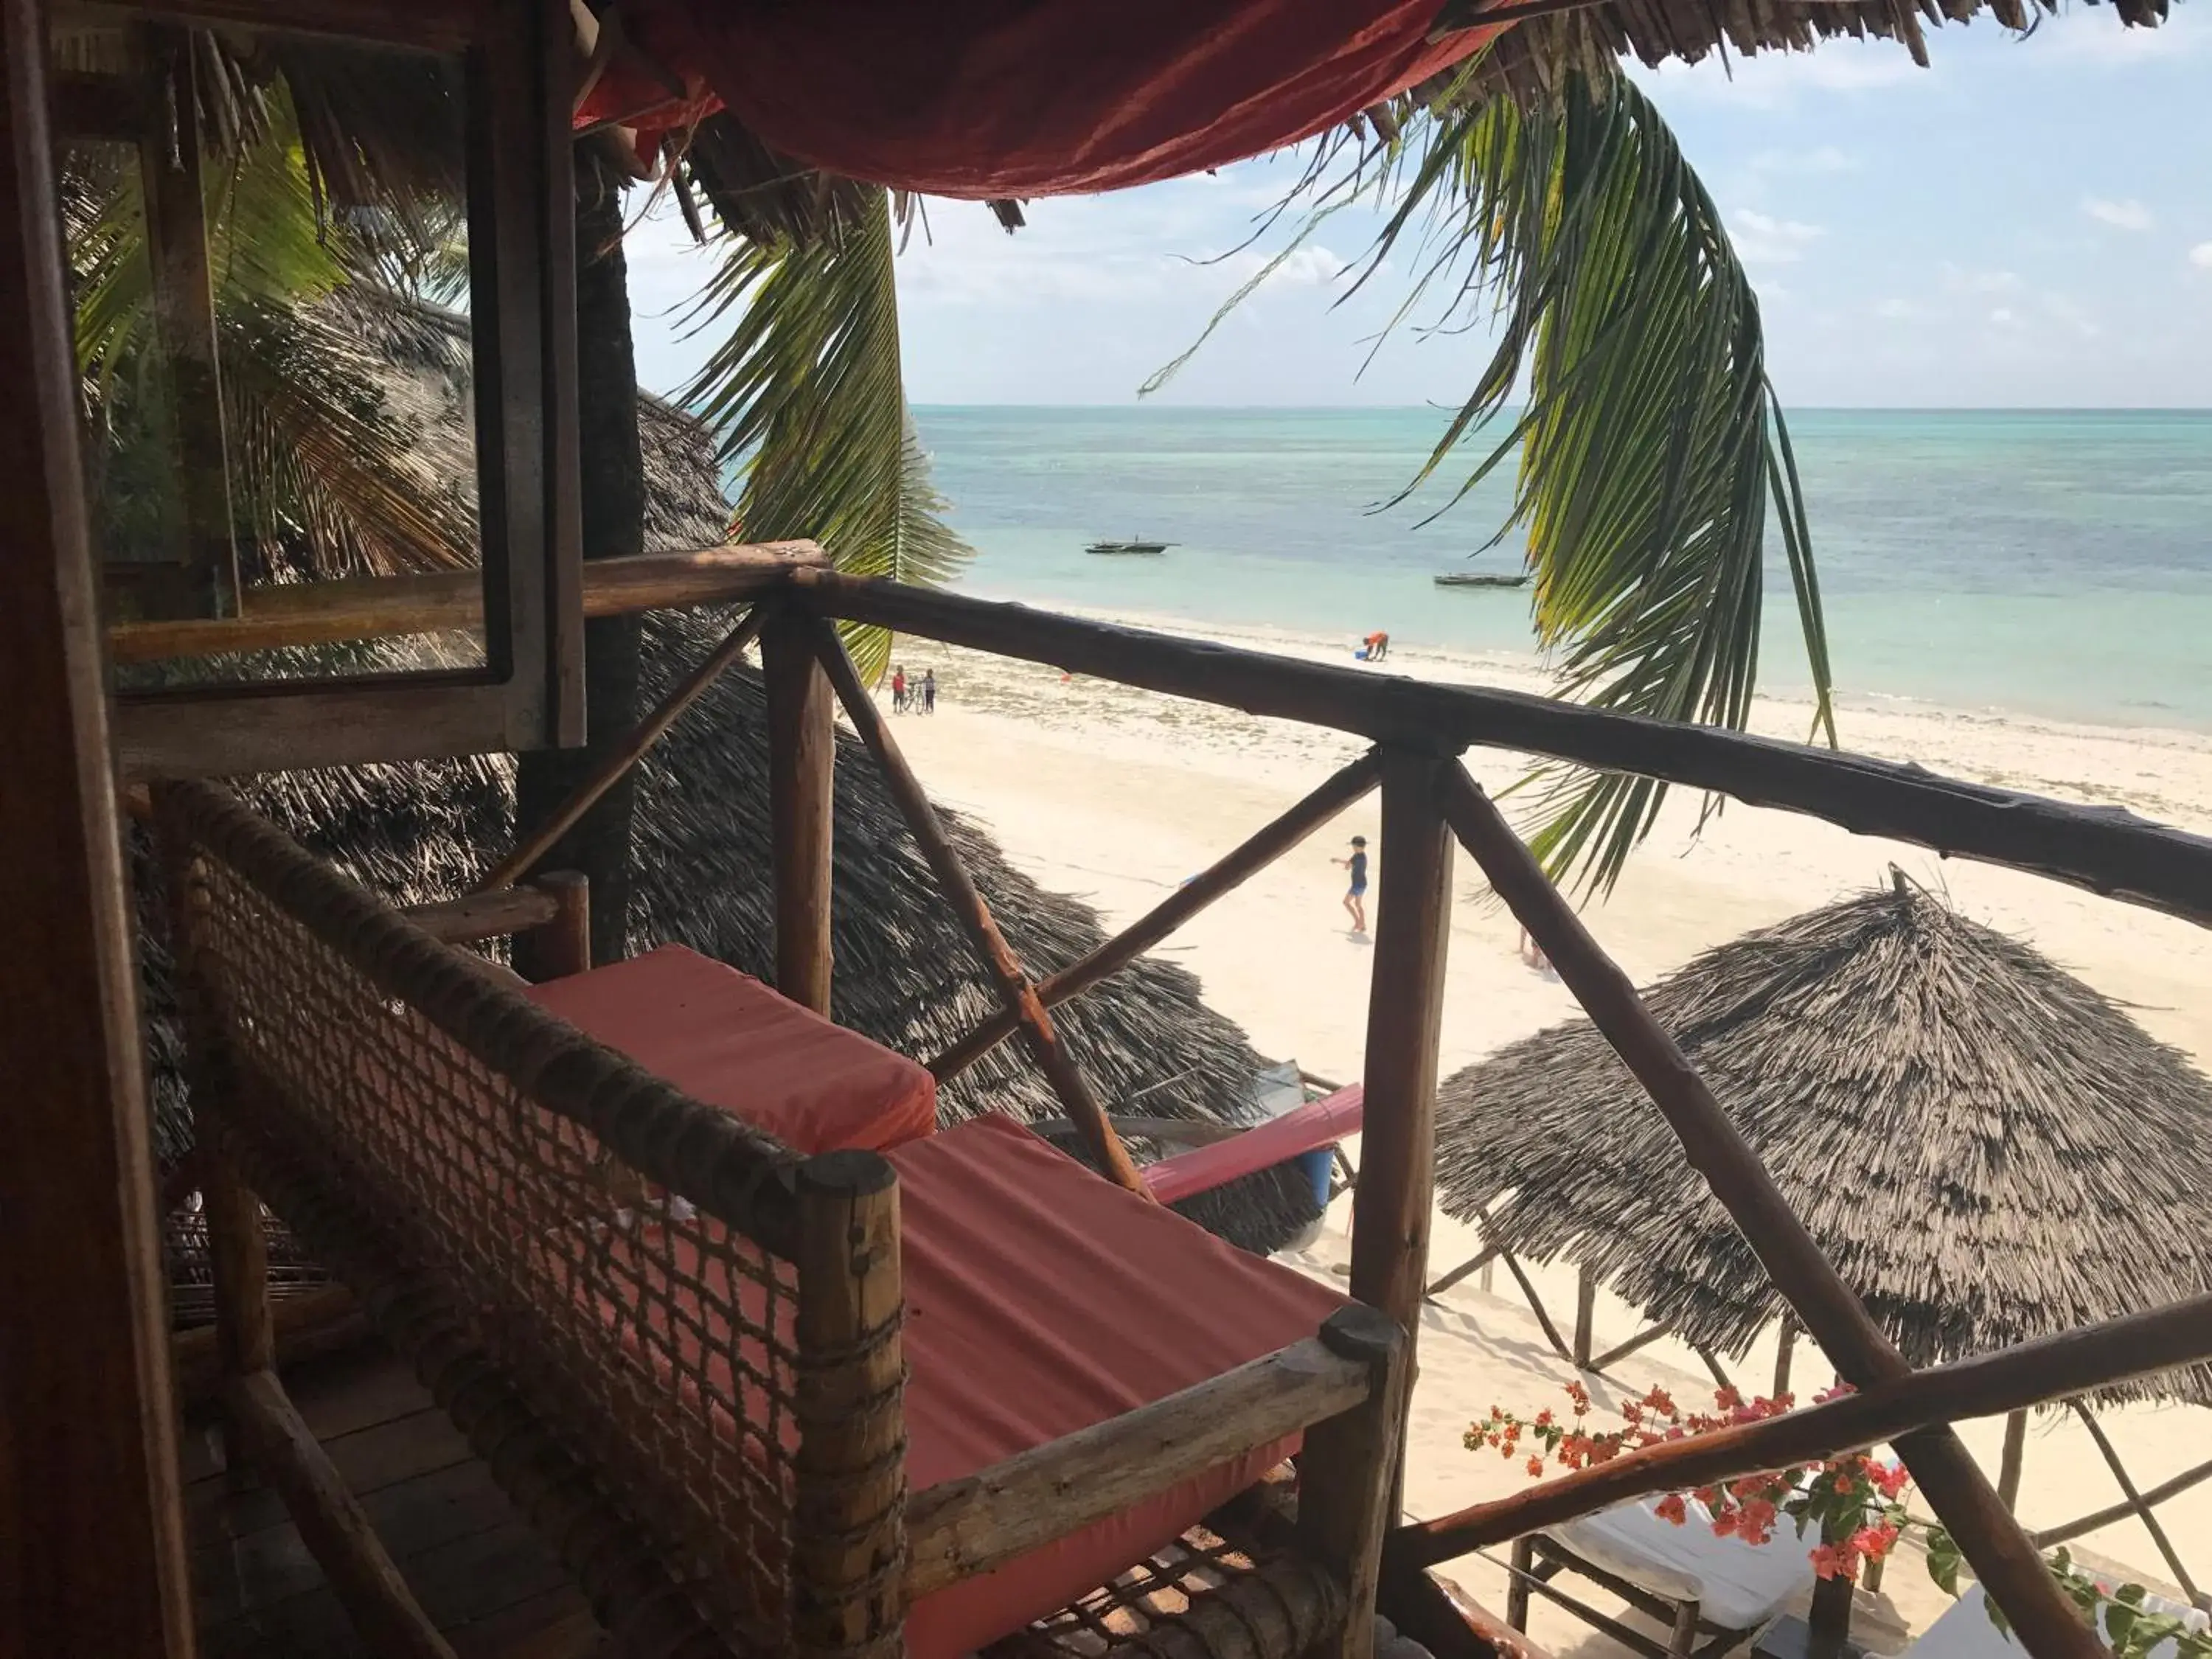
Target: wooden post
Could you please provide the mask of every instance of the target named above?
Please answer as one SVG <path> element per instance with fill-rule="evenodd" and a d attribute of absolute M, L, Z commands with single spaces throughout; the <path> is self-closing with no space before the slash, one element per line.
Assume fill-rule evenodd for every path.
<path fill-rule="evenodd" d="M 1850 1382 L 1861 1388 L 1904 1378 L 1911 1370 L 1820 1249 L 1702 1078 L 1642 1001 L 1631 981 L 1602 951 L 1516 836 L 1463 768 L 1455 765 L 1446 775 L 1443 800 L 1451 827 L 1490 878 L 1494 890 L 1546 953 L 1561 978 L 1675 1132 L 1685 1151 L 1809 1332 Z M 2100 1644 L 2073 1613 L 2031 1544 L 1954 1431 L 1944 1427 L 1920 1431 L 1896 1443 L 1896 1449 L 2035 1659 L 2100 1659 Z"/>
<path fill-rule="evenodd" d="M 480 880 L 474 892 L 483 894 L 500 890 L 523 878 L 731 665 L 739 659 L 760 628 L 760 609 L 755 606 L 620 744 L 614 745 L 589 775 L 581 780 L 546 819 L 521 839 L 514 849 Z"/>
<path fill-rule="evenodd" d="M 1352 1410 L 1314 1425 L 1306 1431 L 1298 1463 L 1298 1533 L 1308 1556 L 1336 1575 L 1346 1588 L 1348 1608 L 1339 1636 L 1314 1650 L 1315 1659 L 1373 1659 L 1375 1614 L 1384 1536 L 1399 1519 L 1392 1503 L 1407 1395 L 1402 1373 L 1407 1344 L 1397 1323 L 1378 1310 L 1355 1304 L 1332 1315 L 1322 1328 L 1321 1339 L 1334 1352 L 1366 1363 L 1371 1381 L 1369 1398 Z"/>
<path fill-rule="evenodd" d="M 2025 1439 L 2029 1417 L 2029 1411 L 2024 1407 L 2007 1413 L 1997 1486 L 1998 1495 L 2008 1510 L 2016 1512 L 2024 1463 Z"/>
<path fill-rule="evenodd" d="M 514 959 L 517 973 L 534 983 L 586 973 L 592 966 L 592 921 L 589 882 L 583 873 L 573 871 L 556 871 L 538 878 L 533 885 L 555 901 L 555 914 L 550 921 L 514 936 Z"/>
<path fill-rule="evenodd" d="M 781 609 L 763 631 L 763 656 L 767 704 L 777 986 L 785 996 L 826 1017 L 830 1014 L 833 968 L 831 921 L 836 703 L 815 649 L 811 618 Z"/>
<path fill-rule="evenodd" d="M 793 1649 L 803 1659 L 896 1659 L 902 1651 L 905 1543 L 901 1274 L 897 1187 L 890 1164 L 872 1152 L 836 1152 L 811 1159 L 799 1171 L 796 1316 L 798 1447 L 791 1542 Z"/>
<path fill-rule="evenodd" d="M 35 0 L 0 0 L 0 368 L 11 396 L 0 423 L 0 533 L 9 583 L 0 632 L 0 913 L 7 918 L 8 994 L 0 997 L 0 1075 L 7 1079 L 7 1154 L 0 1158 L 0 1302 L 8 1325 L 0 1390 L 0 1646 L 27 1655 L 190 1656 L 192 1641 L 144 1076 L 97 620 L 97 597 L 84 514 L 77 381 L 46 112 L 48 8 Z"/>
<path fill-rule="evenodd" d="M 393 1659 L 454 1659 L 453 1650 L 425 1614 L 374 1532 L 363 1509 L 293 1406 L 273 1373 L 261 1370 L 231 1379 L 223 1391 L 227 1416 L 240 1429 L 254 1466 L 277 1492 L 305 1543 L 371 1652 Z"/>
<path fill-rule="evenodd" d="M 2068 1402 L 2091 1437 L 2132 1509 L 2155 1544 L 2185 1599 L 2193 1605 L 2199 1603 L 2199 1590 L 2153 1508 L 2144 1498 L 2091 1407 L 2084 1401 L 2076 1398 Z"/>
<path fill-rule="evenodd" d="M 238 614 L 240 588 L 229 495 L 218 349 L 202 179 L 194 51 L 187 31 L 150 24 L 139 32 L 152 70 L 151 107 L 161 112 L 155 131 L 140 143 L 140 155 L 155 323 L 162 357 L 171 436 L 185 516 L 182 556 L 185 588 L 161 608 L 169 614 L 219 617 Z"/>
<path fill-rule="evenodd" d="M 1079 1067 L 1065 1048 L 1036 992 L 947 836 L 925 791 L 905 760 L 833 628 L 816 618 L 813 624 L 817 654 L 860 736 L 879 763 L 888 787 L 949 904 L 970 935 L 1006 1007 L 1018 1013 L 1030 1050 L 1069 1117 L 1109 1180 L 1146 1198 L 1151 1194 Z"/>
<path fill-rule="evenodd" d="M 1785 1310 L 1780 1322 L 1778 1337 L 1778 1347 L 1771 1397 L 1778 1398 L 1790 1391 L 1794 1348 L 1797 1327 L 1794 1314 Z"/>
<path fill-rule="evenodd" d="M 1388 1313 L 1407 1334 L 1401 1389 L 1409 1395 L 1417 1370 L 1417 1340 L 1432 1224 L 1435 1098 L 1443 984 L 1450 924 L 1452 842 L 1436 797 L 1442 762 L 1421 754 L 1386 749 L 1382 762 L 1382 830 L 1374 950 L 1364 1063 L 1365 1111 L 1361 1175 L 1353 1194 L 1350 1287 L 1353 1297 Z M 1400 1507 L 1404 1449 L 1402 1439 L 1393 1456 L 1392 1513 Z"/>
<path fill-rule="evenodd" d="M 1123 932 L 1037 985 L 1037 999 L 1049 1009 L 1120 971 L 1193 918 L 1288 851 L 1374 787 L 1379 777 L 1379 758 L 1372 750 L 1343 769 L 1273 822 L 1184 885 Z M 928 1063 L 940 1084 L 956 1076 L 1018 1029 L 1018 1018 L 1001 1010 Z"/>
<path fill-rule="evenodd" d="M 1587 1267 L 1577 1267 L 1577 1301 L 1573 1347 L 1573 1362 L 1579 1370 L 1591 1370 L 1594 1346 L 1594 1319 L 1596 1282 Z"/>

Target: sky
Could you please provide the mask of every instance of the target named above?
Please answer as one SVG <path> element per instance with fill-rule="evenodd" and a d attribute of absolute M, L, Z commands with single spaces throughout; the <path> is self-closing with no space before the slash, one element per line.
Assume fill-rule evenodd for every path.
<path fill-rule="evenodd" d="M 1929 70 L 1890 43 L 1834 41 L 1814 52 L 1636 71 L 1720 206 L 1761 300 L 1771 374 L 1785 404 L 1803 407 L 2203 407 L 2212 399 L 2212 0 L 2181 0 L 2160 30 L 2123 29 L 2111 7 L 2075 4 L 2021 40 L 1988 20 L 1929 31 Z M 1194 343 L 1225 300 L 1262 267 L 1261 252 L 1239 248 L 1299 167 L 1291 155 L 1114 194 L 1032 202 L 1027 228 L 1009 237 L 980 204 L 933 200 L 898 264 L 908 394 L 915 404 L 1133 404 L 1146 380 Z M 1395 406 L 1462 401 L 1489 353 L 1484 332 L 1382 331 L 1410 288 L 1413 263 L 1398 255 L 1350 294 L 1377 222 L 1347 212 L 1319 227 L 1153 398 L 1191 405 Z M 708 264 L 663 202 L 629 237 L 641 380 L 662 392 L 681 386 L 713 340 L 684 317 Z"/>

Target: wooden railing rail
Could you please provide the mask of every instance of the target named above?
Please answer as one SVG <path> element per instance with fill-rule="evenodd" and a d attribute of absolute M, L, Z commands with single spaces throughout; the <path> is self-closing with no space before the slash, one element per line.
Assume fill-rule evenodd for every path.
<path fill-rule="evenodd" d="M 2212 1358 L 2212 1294 L 1930 1369 L 1814 1407 L 1634 1451 L 1492 1501 L 1394 1531 L 1390 1547 L 1412 1565 L 1427 1566 L 1654 1492 L 1699 1487 L 1888 1442 L 1935 1425 L 2002 1413 Z M 2125 1504 L 2100 1518 L 2115 1520 L 2134 1510 Z"/>
<path fill-rule="evenodd" d="M 118 664 L 141 664 L 169 659 L 319 645 L 344 641 L 482 629 L 484 616 L 482 574 L 472 570 L 251 588 L 244 594 L 244 614 L 223 618 L 118 622 L 107 629 L 110 658 Z M 629 555 L 583 562 L 581 607 L 586 618 L 620 615 L 660 608 L 731 603 L 754 599 L 781 587 L 789 569 L 825 562 L 813 543 L 800 541 Z"/>
<path fill-rule="evenodd" d="M 757 604 L 665 697 L 617 744 L 587 777 L 577 785 L 547 819 L 526 834 L 515 848 L 479 881 L 475 891 L 486 894 L 507 888 L 526 875 L 714 682 L 739 659 L 759 633 L 765 619 L 763 607 Z"/>
<path fill-rule="evenodd" d="M 1173 933 L 1185 923 L 1291 849 L 1375 787 L 1380 778 L 1379 754 L 1371 750 L 1334 775 L 1321 786 L 1120 933 L 1037 984 L 1036 996 L 1048 1009 L 1073 997 L 1115 974 Z M 1003 1011 L 983 1022 L 929 1062 L 929 1068 L 940 1083 L 957 1076 L 1019 1028 L 1015 1014 Z"/>
<path fill-rule="evenodd" d="M 1125 1510 L 1223 1462 L 1360 1407 L 1374 1389 L 1369 1360 L 1340 1353 L 1316 1335 L 1090 1428 L 1019 1454 L 973 1476 L 915 1493 L 908 1499 L 906 1516 L 909 1557 L 904 1590 L 909 1600 L 989 1570 L 1029 1550 Z"/>
<path fill-rule="evenodd" d="M 936 811 L 863 684 L 834 628 L 816 618 L 816 651 L 836 697 L 884 773 L 888 787 L 946 900 L 971 938 L 1006 1008 L 1018 1018 L 1030 1052 L 1066 1113 L 1109 1177 L 1132 1192 L 1149 1196 L 1144 1181 L 1078 1065 L 1062 1044 L 1015 951 L 1008 944 L 941 824 Z"/>
<path fill-rule="evenodd" d="M 1650 720 L 1533 695 L 1415 681 L 1312 663 L 816 568 L 798 568 L 786 578 L 826 614 L 1170 694 L 1343 731 L 1431 752 L 1455 752 L 1474 744 L 1512 750 L 1723 793 L 1747 803 L 1808 813 L 1844 828 L 2032 872 L 2202 922 L 2212 923 L 2212 841 L 2142 819 L 2124 810 L 2079 806 L 1942 776 L 1918 768 L 1706 726 Z"/>
<path fill-rule="evenodd" d="M 1824 1255 L 1701 1077 L 1642 1001 L 1627 975 L 1607 956 L 1516 834 L 1463 768 L 1453 763 L 1439 777 L 1441 811 L 1515 918 L 1544 951 L 1562 980 L 1673 1127 L 1687 1157 L 1733 1219 L 1801 1322 L 1852 1384 L 1863 1389 L 1910 1376 L 1911 1368 Z M 2036 1659 L 2097 1659 L 2101 1647 L 2072 1613 L 2030 1542 L 1954 1432 L 1932 1426 L 1901 1437 L 1896 1449 Z"/>

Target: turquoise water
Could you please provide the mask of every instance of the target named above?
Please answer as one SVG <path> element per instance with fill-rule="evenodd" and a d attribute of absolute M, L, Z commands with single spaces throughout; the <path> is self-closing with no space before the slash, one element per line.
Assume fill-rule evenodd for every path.
<path fill-rule="evenodd" d="M 1790 418 L 1814 533 L 1838 688 L 1846 698 L 1897 697 L 2101 723 L 2212 727 L 2212 412 L 1799 411 Z M 1517 542 L 1466 562 L 1498 525 L 1510 489 L 1496 477 L 1425 526 L 1445 490 L 1375 514 L 1414 472 L 1444 417 L 1435 410 L 924 408 L 916 414 L 955 523 L 980 550 L 963 586 L 989 596 L 1353 637 L 1382 627 L 1400 644 L 1459 652 L 1528 651 L 1527 592 L 1438 590 L 1430 578 L 1441 570 L 1516 568 Z M 1788 692 L 1807 684 L 1793 604 L 1778 551 L 1771 562 L 1763 688 Z M 1164 559 L 1105 559 L 1082 552 L 1090 539 L 1140 537 L 1178 544 Z"/>

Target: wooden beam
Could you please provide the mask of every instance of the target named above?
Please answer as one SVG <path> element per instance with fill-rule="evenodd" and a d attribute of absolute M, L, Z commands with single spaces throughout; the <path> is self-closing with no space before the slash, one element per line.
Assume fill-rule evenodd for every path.
<path fill-rule="evenodd" d="M 861 738 L 882 768 L 888 787 L 949 904 L 973 940 L 1006 1006 L 1019 1017 L 1027 1047 L 1106 1176 L 1128 1190 L 1150 1198 L 1148 1188 L 1079 1066 L 1063 1046 L 1032 984 L 951 842 L 926 793 L 908 766 L 832 626 L 815 619 L 817 652 L 836 694 Z"/>
<path fill-rule="evenodd" d="M 996 1567 L 1043 1543 L 1071 1534 L 1210 1468 L 1361 1405 L 1371 1396 L 1372 1374 L 1367 1357 L 1341 1355 L 1316 1336 L 1096 1425 L 1017 1455 L 975 1475 L 936 1486 L 908 1499 L 909 1556 L 905 1589 L 909 1601 Z"/>
<path fill-rule="evenodd" d="M 166 1311 L 127 896 L 102 683 L 96 592 L 82 493 L 78 384 L 46 110 L 48 7 L 34 0 L 0 0 L 0 371 L 10 390 L 10 412 L 0 420 L 0 538 L 9 576 L 0 632 L 0 912 L 7 917 L 7 994 L 0 998 L 0 1075 L 7 1079 L 7 1155 L 0 1158 L 0 1299 L 8 1330 L 0 1385 L 0 1644 L 14 1653 L 189 1656 L 192 1626 L 173 1434 Z"/>
<path fill-rule="evenodd" d="M 50 92 L 53 128 L 58 141 L 91 140 L 137 145 L 145 139 L 156 119 L 142 82 L 121 75 L 64 70 L 55 73 Z"/>
<path fill-rule="evenodd" d="M 147 105 L 161 115 L 138 143 L 155 330 L 184 520 L 178 562 L 184 566 L 185 590 L 167 597 L 184 608 L 167 608 L 168 616 L 221 617 L 237 613 L 240 586 L 226 451 L 220 362 L 202 175 L 195 52 L 185 28 L 148 22 L 136 31 L 150 70 Z"/>
<path fill-rule="evenodd" d="M 453 1651 L 425 1614 L 373 1529 L 369 1519 L 272 1374 L 264 1370 L 230 1379 L 223 1390 L 227 1414 L 239 1427 L 253 1466 L 280 1495 L 301 1537 L 371 1652 L 392 1659 L 454 1659 Z"/>
<path fill-rule="evenodd" d="M 2024 1470 L 2025 1443 L 2029 1412 L 2023 1407 L 2007 1413 L 1997 1483 L 1998 1495 L 2008 1511 L 2017 1512 L 2019 1492 Z"/>
<path fill-rule="evenodd" d="M 1371 750 L 1347 766 L 1119 934 L 1038 984 L 1037 997 L 1049 1009 L 1120 971 L 1243 882 L 1279 859 L 1376 787 L 1380 776 L 1379 755 Z M 1002 1010 L 929 1062 L 929 1068 L 941 1084 L 957 1076 L 1018 1028 L 1015 1016 Z"/>
<path fill-rule="evenodd" d="M 1495 1500 L 1400 1529 L 1392 1538 L 1392 1553 L 1415 1565 L 1431 1565 L 1652 1493 L 1698 1487 L 1888 1442 L 1934 1425 L 2018 1409 L 2212 1358 L 2212 1294 L 1907 1376 L 1812 1407 L 1638 1450 Z"/>
<path fill-rule="evenodd" d="M 1814 1240 L 1699 1073 L 1646 1007 L 1626 975 L 1605 954 L 1511 829 L 1463 768 L 1454 764 L 1442 780 L 1443 811 L 1509 909 L 1543 950 L 1565 983 L 1674 1129 L 1689 1160 L 1729 1213 L 1802 1324 L 1851 1383 L 1863 1389 L 1910 1375 L 1911 1369 Z M 2099 1644 L 2072 1613 L 2033 1548 L 1954 1431 L 1932 1427 L 1903 1437 L 1898 1451 L 2036 1659 L 2096 1659 Z"/>
<path fill-rule="evenodd" d="M 763 636 L 763 661 L 767 702 L 777 987 L 784 995 L 827 1018 L 830 1014 L 833 967 L 831 920 L 835 776 L 835 701 L 814 647 L 814 623 L 802 613 L 779 610 Z"/>
<path fill-rule="evenodd" d="M 2137 1499 L 2124 1499 L 2119 1503 L 2054 1528 L 2039 1530 L 2033 1535 L 2039 1549 L 2045 1549 L 2064 1543 L 2137 1513 Z M 2154 1508 L 2212 1478 L 2212 1460 L 2184 1471 L 2141 1494 L 2139 1501 L 2142 1507 Z"/>
<path fill-rule="evenodd" d="M 1389 1314 L 1409 1334 L 1418 1330 L 1432 1215 L 1435 1094 L 1443 991 L 1451 906 L 1451 845 L 1449 830 L 1436 804 L 1439 763 L 1425 756 L 1394 750 L 1382 757 L 1382 812 L 1375 932 L 1364 1068 L 1365 1102 L 1362 1170 L 1353 1198 L 1351 1289 L 1356 1297 Z"/>
<path fill-rule="evenodd" d="M 896 1659 L 902 1655 L 907 1527 L 900 1506 L 905 1486 L 898 1188 L 890 1166 L 874 1152 L 841 1151 L 811 1158 L 799 1170 L 795 1322 L 798 1444 L 790 1528 L 792 1650 L 802 1659 Z"/>
<path fill-rule="evenodd" d="M 350 1346 L 368 1334 L 371 1327 L 356 1298 L 344 1285 L 334 1283 L 273 1300 L 270 1307 L 276 1368 Z M 188 1406 L 220 1395 L 223 1382 L 215 1327 L 210 1324 L 179 1332 L 173 1339 L 173 1368 L 179 1399 Z"/>
<path fill-rule="evenodd" d="M 1401 1518 L 1394 1504 L 1398 1455 L 1409 1394 L 1403 1374 L 1407 1344 L 1401 1328 L 1381 1310 L 1357 1304 L 1338 1311 L 1323 1325 L 1320 1340 L 1332 1352 L 1365 1364 L 1370 1382 L 1366 1399 L 1351 1409 L 1313 1424 L 1305 1433 L 1298 1462 L 1298 1534 L 1305 1553 L 1345 1585 L 1346 1614 L 1334 1639 L 1313 1650 L 1315 1659 L 1372 1659 L 1383 1538 Z"/>
<path fill-rule="evenodd" d="M 518 935 L 514 942 L 516 972 L 532 983 L 569 977 L 589 971 L 593 965 L 592 925 L 588 878 L 578 871 L 556 871 L 538 877 L 537 884 L 554 900 L 556 913 L 549 922 Z"/>
<path fill-rule="evenodd" d="M 477 893 L 489 893 L 511 885 L 528 874 L 553 848 L 742 654 L 759 633 L 763 617 L 756 605 L 629 734 L 610 750 L 599 763 L 538 826 L 477 883 Z"/>
<path fill-rule="evenodd" d="M 1577 1278 L 1577 1303 L 1573 1345 L 1573 1360 L 1579 1370 L 1596 1370 L 1592 1362 L 1595 1337 L 1594 1322 L 1596 1281 L 1587 1267 L 1578 1267 Z"/>
<path fill-rule="evenodd" d="M 468 895 L 457 899 L 432 902 L 401 908 L 399 915 L 442 943 L 466 944 L 520 933 L 552 921 L 559 907 L 554 896 L 532 884 Z"/>
<path fill-rule="evenodd" d="M 1416 681 L 1037 611 L 1025 607 L 811 568 L 792 578 L 828 614 L 1147 689 L 1340 730 L 1434 752 L 1480 744 L 1717 792 L 1753 805 L 1808 813 L 1850 830 L 2019 869 L 2203 922 L 2212 922 L 2212 842 L 2110 807 L 2083 807 L 1944 777 L 1922 769 L 1701 726 L 1646 719 L 1537 696 Z"/>
<path fill-rule="evenodd" d="M 245 614 L 227 619 L 117 623 L 108 629 L 109 654 L 118 665 L 414 634 L 481 630 L 484 621 L 482 573 L 469 571 L 256 587 L 245 595 Z M 660 609 L 755 599 L 781 584 L 790 570 L 820 562 L 823 556 L 811 542 L 787 542 L 634 555 L 583 562 L 581 605 L 587 619 Z"/>
<path fill-rule="evenodd" d="M 1673 1328 L 1672 1321 L 1663 1321 L 1649 1327 L 1613 1347 L 1593 1358 L 1585 1369 L 1602 1375 L 1610 1367 L 1655 1341 L 1671 1334 Z"/>
<path fill-rule="evenodd" d="M 2136 1486 L 2106 1431 L 2087 1403 L 2077 1399 L 2068 1403 L 2094 1441 L 2135 1515 L 2150 1535 L 2185 1599 L 2194 1606 L 2200 1601 L 2197 1588 L 2164 1527 Z"/>

